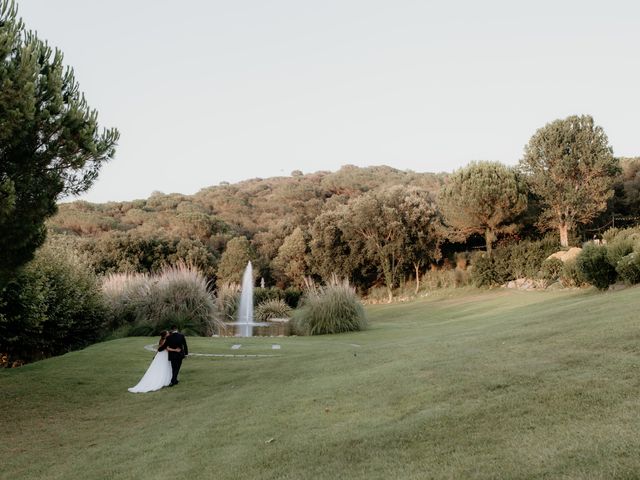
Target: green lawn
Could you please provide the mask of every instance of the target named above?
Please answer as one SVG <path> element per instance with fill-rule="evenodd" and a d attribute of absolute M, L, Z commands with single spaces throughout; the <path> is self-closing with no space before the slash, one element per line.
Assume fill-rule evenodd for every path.
<path fill-rule="evenodd" d="M 126 389 L 137 382 L 154 355 L 142 348 L 156 339 L 132 338 L 102 343 L 77 352 L 0 373 L 2 428 L 1 479 L 327 479 L 526 478 L 599 479 L 640 478 L 640 288 L 615 292 L 576 291 L 534 292 L 465 290 L 438 294 L 416 302 L 367 308 L 372 323 L 369 331 L 335 336 L 239 339 L 188 338 L 191 352 L 279 355 L 259 358 L 195 357 L 184 360 L 180 386 L 147 394 L 129 394 Z M 237 351 L 230 348 L 236 342 L 244 346 Z"/>

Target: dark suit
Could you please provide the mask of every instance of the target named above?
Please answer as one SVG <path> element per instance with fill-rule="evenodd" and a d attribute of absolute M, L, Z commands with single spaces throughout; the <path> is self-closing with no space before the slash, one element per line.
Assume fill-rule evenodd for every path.
<path fill-rule="evenodd" d="M 175 384 L 178 383 L 178 375 L 183 359 L 188 353 L 188 349 L 185 337 L 180 333 L 176 331 L 171 333 L 166 339 L 164 344 L 157 350 L 160 351 L 165 350 L 167 347 L 175 349 L 180 348 L 180 352 L 169 351 L 168 354 L 172 369 L 172 375 L 171 384 Z"/>

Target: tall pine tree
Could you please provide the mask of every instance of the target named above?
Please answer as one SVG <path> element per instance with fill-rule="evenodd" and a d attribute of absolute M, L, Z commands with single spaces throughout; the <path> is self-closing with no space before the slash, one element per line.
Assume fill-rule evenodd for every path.
<path fill-rule="evenodd" d="M 541 228 L 558 228 L 562 247 L 568 246 L 568 233 L 578 225 L 588 223 L 607 207 L 607 201 L 614 195 L 613 184 L 620 171 L 619 161 L 614 157 L 606 135 L 601 127 L 595 125 L 592 116 L 582 115 L 554 121 L 536 131 L 525 148 L 525 153 L 520 165 L 533 192 L 540 197 L 543 208 L 538 224 Z"/>
<path fill-rule="evenodd" d="M 95 180 L 103 163 L 113 157 L 119 135 L 116 129 L 98 131 L 97 112 L 89 107 L 75 80 L 73 70 L 63 65 L 63 54 L 38 38 L 35 33 L 26 30 L 22 21 L 17 16 L 17 8 L 13 0 L 0 0 L 0 233 L 0 286 L 9 279 L 14 271 L 32 258 L 34 251 L 43 243 L 46 233 L 44 221 L 56 211 L 56 200 L 62 196 L 77 194 L 87 190 Z"/>

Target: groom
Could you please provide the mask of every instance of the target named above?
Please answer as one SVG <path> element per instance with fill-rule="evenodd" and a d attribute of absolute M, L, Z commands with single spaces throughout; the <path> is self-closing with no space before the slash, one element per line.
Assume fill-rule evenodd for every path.
<path fill-rule="evenodd" d="M 188 348 L 184 335 L 178 332 L 177 326 L 173 325 L 165 342 L 157 351 L 167 350 L 172 369 L 172 378 L 169 386 L 173 386 L 179 383 L 177 378 L 183 360 L 186 355 L 188 355 Z"/>

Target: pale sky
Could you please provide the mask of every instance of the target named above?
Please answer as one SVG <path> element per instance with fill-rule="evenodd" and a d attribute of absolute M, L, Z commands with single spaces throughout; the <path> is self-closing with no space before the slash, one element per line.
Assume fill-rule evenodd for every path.
<path fill-rule="evenodd" d="M 293 171 L 337 170 L 341 165 L 384 165 L 421 172 L 453 171 L 473 160 L 495 160 L 515 165 L 535 130 L 556 119 L 573 114 L 591 114 L 604 129 L 617 156 L 640 156 L 640 1 L 523 1 L 297 0 L 109 0 L 18 0 L 19 13 L 28 27 L 65 53 L 65 63 L 72 66 L 90 105 L 98 110 L 100 125 L 117 127 L 122 132 L 116 158 L 104 167 L 93 188 L 80 198 L 98 202 L 148 197 L 154 190 L 192 194 L 204 187 L 256 177 L 288 175 Z"/>

